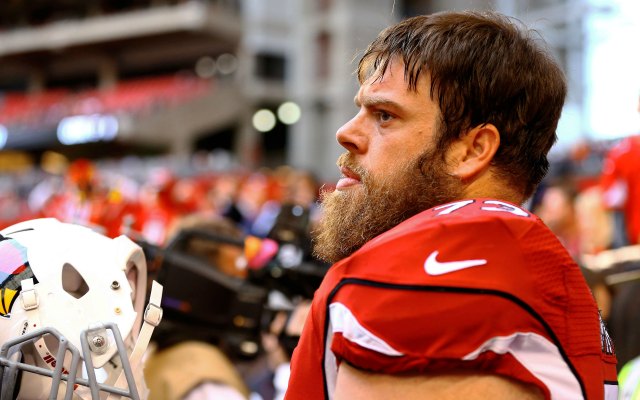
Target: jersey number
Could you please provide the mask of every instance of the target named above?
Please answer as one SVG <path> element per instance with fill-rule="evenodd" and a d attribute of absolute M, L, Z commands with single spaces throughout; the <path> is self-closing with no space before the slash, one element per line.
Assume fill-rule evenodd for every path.
<path fill-rule="evenodd" d="M 517 207 L 507 203 L 496 200 L 484 200 L 481 209 L 486 211 L 509 212 L 515 215 L 525 217 L 529 217 L 529 213 Z M 466 206 L 475 202 L 475 200 L 464 200 L 440 206 L 434 208 L 435 211 L 441 210 L 437 215 L 447 215 Z"/>

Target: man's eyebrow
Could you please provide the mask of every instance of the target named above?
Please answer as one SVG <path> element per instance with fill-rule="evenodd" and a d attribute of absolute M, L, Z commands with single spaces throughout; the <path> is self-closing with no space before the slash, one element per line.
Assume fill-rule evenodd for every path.
<path fill-rule="evenodd" d="M 361 107 L 362 106 L 367 107 L 384 106 L 388 106 L 397 109 L 402 109 L 401 105 L 396 102 L 385 97 L 379 96 L 365 96 L 361 102 L 357 95 L 354 98 L 354 102 L 357 107 Z"/>

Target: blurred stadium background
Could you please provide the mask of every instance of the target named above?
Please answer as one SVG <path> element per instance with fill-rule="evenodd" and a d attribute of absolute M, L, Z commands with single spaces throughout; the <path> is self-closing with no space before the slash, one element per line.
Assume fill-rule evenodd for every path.
<path fill-rule="evenodd" d="M 82 157 L 97 159 L 120 159 L 126 156 L 155 156 L 188 157 L 195 152 L 224 152 L 241 165 L 251 167 L 290 165 L 314 171 L 323 181 L 338 177 L 334 162 L 340 151 L 333 137 L 336 128 L 351 117 L 354 110 L 352 101 L 357 85 L 353 75 L 355 57 L 383 27 L 406 16 L 446 9 L 491 8 L 513 15 L 538 29 L 562 64 L 569 78 L 570 94 L 560 128 L 560 150 L 565 151 L 578 140 L 614 139 L 631 133 L 640 125 L 635 110 L 639 86 L 639 54 L 631 50 L 638 37 L 639 6 L 633 1 L 557 0 L 432 1 L 422 0 L 62 0 L 8 0 L 0 3 L 0 169 L 16 171 L 46 162 L 45 168 L 55 169 L 57 163 Z"/>

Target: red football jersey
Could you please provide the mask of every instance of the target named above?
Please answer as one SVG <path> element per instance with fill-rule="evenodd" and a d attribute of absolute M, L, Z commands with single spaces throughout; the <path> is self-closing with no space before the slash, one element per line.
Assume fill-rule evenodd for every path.
<path fill-rule="evenodd" d="M 616 361 L 611 341 L 599 316 L 597 307 L 578 267 L 550 230 L 534 215 L 509 203 L 487 199 L 460 201 L 436 207 L 416 215 L 367 243 L 354 254 L 332 266 L 315 295 L 311 311 L 292 361 L 292 372 L 286 399 L 332 399 L 339 364 L 343 360 L 360 369 L 388 374 L 444 372 L 463 369 L 480 370 L 505 376 L 540 387 L 547 399 L 617 399 Z"/>
<path fill-rule="evenodd" d="M 605 158 L 601 180 L 605 205 L 610 208 L 619 208 L 624 210 L 628 239 L 631 244 L 640 244 L 640 209 L 638 205 L 640 201 L 640 136 L 632 136 L 622 140 L 611 149 Z"/>

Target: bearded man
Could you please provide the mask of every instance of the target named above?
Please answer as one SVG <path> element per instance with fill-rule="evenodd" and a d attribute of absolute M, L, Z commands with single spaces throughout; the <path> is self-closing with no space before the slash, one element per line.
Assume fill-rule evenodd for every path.
<path fill-rule="evenodd" d="M 535 35 L 498 13 L 448 12 L 408 19 L 383 31 L 362 56 L 358 70 L 360 88 L 355 98 L 357 115 L 337 131 L 337 141 L 347 150 L 337 161 L 342 174 L 335 191 L 322 199 L 325 214 L 315 241 L 316 255 L 334 263 L 316 294 L 294 357 L 286 399 L 616 399 L 616 357 L 594 301 L 577 265 L 547 227 L 521 205 L 530 197 L 548 169 L 547 153 L 556 139 L 555 132 L 567 89 L 562 71 L 542 47 Z"/>

